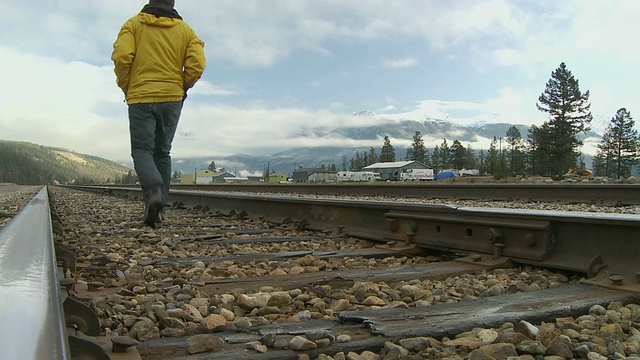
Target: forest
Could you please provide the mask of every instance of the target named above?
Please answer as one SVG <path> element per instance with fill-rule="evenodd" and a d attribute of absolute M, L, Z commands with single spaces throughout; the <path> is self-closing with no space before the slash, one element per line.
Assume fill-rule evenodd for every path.
<path fill-rule="evenodd" d="M 47 147 L 26 142 L 8 141 L 0 141 L 0 183 L 8 183 L 21 185 L 62 184 L 89 184 L 111 182 L 126 176 L 130 169 L 117 163 L 91 155 L 78 154 L 65 149 Z"/>

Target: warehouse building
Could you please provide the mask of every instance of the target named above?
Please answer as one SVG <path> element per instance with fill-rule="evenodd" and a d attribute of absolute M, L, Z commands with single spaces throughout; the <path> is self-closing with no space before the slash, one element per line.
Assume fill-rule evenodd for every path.
<path fill-rule="evenodd" d="M 363 171 L 370 171 L 380 173 L 381 180 L 386 181 L 396 181 L 400 179 L 400 174 L 410 169 L 429 169 L 429 167 L 417 161 L 398 161 L 394 162 L 380 162 L 369 165 L 363 168 Z"/>
<path fill-rule="evenodd" d="M 293 182 L 312 182 L 316 183 L 320 182 L 324 183 L 329 182 L 337 182 L 337 171 L 329 171 L 325 169 L 319 168 L 301 168 L 293 171 Z"/>
<path fill-rule="evenodd" d="M 236 176 L 226 171 L 220 172 L 213 172 L 209 170 L 204 170 L 197 173 L 191 174 L 182 174 L 180 180 L 180 184 L 204 184 L 223 183 L 227 182 L 224 178 L 232 178 Z"/>

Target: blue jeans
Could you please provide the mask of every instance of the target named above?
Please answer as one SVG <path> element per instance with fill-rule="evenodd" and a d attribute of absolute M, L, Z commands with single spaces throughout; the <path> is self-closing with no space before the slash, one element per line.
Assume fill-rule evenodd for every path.
<path fill-rule="evenodd" d="M 170 150 L 183 105 L 182 100 L 174 102 L 148 103 L 132 104 L 128 106 L 131 146 L 131 153 L 134 163 L 134 167 L 141 184 L 143 193 L 146 197 L 153 192 L 161 190 L 163 199 L 166 204 L 171 177 L 171 163 Z"/>

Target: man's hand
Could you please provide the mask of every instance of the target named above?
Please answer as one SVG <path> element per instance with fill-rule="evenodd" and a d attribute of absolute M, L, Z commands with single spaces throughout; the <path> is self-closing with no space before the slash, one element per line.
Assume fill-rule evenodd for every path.
<path fill-rule="evenodd" d="M 185 83 L 183 83 L 184 94 L 182 99 L 183 103 L 187 98 L 187 92 L 189 88 L 189 86 Z"/>

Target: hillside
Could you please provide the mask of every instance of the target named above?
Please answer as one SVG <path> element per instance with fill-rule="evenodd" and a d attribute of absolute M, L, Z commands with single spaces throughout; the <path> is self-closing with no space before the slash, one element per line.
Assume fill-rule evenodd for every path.
<path fill-rule="evenodd" d="M 127 174 L 131 169 L 112 161 L 90 155 L 80 154 L 64 149 L 43 146 L 26 142 L 6 141 L 0 140 L 0 183 L 13 183 L 21 185 L 46 184 L 62 183 L 60 184 L 80 183 L 84 184 L 91 183 L 104 183 Z"/>

